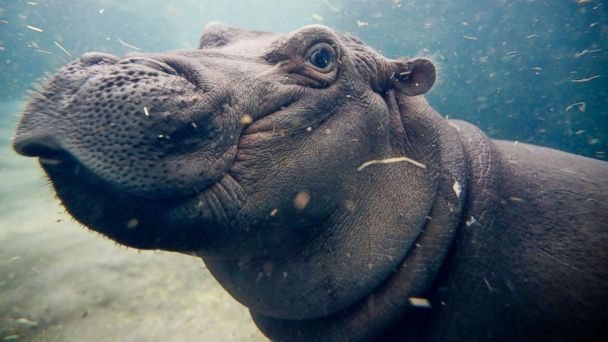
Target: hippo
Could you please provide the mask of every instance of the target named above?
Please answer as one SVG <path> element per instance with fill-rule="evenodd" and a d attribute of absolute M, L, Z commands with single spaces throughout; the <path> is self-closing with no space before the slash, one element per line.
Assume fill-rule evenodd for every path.
<path fill-rule="evenodd" d="M 423 96 L 436 80 L 436 66 L 427 58 L 389 59 L 354 37 L 320 25 L 307 26 L 287 34 L 251 31 L 213 22 L 205 27 L 197 49 L 152 53 L 133 52 L 121 57 L 103 53 L 89 52 L 59 70 L 32 94 L 15 133 L 14 148 L 19 154 L 37 158 L 63 205 L 77 221 L 119 243 L 133 248 L 175 251 L 202 258 L 210 272 L 233 297 L 248 308 L 255 323 L 269 339 L 283 341 L 429 340 L 434 341 L 580 340 L 606 339 L 608 322 L 608 166 L 605 162 L 529 144 L 492 140 L 470 123 L 445 118 L 432 109 Z"/>

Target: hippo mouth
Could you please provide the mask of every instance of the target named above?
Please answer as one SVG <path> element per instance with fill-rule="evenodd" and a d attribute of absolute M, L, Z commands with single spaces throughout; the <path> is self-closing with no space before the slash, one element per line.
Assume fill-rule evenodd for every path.
<path fill-rule="evenodd" d="M 72 156 L 64 152 L 54 152 L 41 155 L 39 159 L 40 165 L 48 176 L 59 199 L 74 218 L 87 227 L 125 245 L 140 249 L 164 249 L 176 251 L 194 251 L 211 242 L 216 243 L 229 238 L 230 218 L 234 216 L 244 201 L 244 194 L 238 183 L 228 171 L 199 189 L 181 197 L 154 199 L 139 196 L 119 190 L 94 173 Z M 209 234 L 208 227 L 220 228 Z"/>

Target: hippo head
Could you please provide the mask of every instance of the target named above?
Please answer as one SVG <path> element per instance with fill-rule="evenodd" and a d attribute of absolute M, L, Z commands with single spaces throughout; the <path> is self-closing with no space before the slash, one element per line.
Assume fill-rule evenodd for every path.
<path fill-rule="evenodd" d="M 130 53 L 123 57 L 91 52 L 63 67 L 32 96 L 20 122 L 13 146 L 21 155 L 37 157 L 60 199 L 74 219 L 118 242 L 136 248 L 178 251 L 202 256 L 213 274 L 233 296 L 250 308 L 254 316 L 290 320 L 307 320 L 327 316 L 354 305 L 380 286 L 414 249 L 434 206 L 439 176 L 437 137 L 433 124 L 420 119 L 431 111 L 421 95 L 430 89 L 435 79 L 435 67 L 428 59 L 396 60 L 383 57 L 357 39 L 322 26 L 308 26 L 288 34 L 249 31 L 212 23 L 203 32 L 198 49 L 155 53 Z M 414 162 L 365 163 L 403 156 Z"/>

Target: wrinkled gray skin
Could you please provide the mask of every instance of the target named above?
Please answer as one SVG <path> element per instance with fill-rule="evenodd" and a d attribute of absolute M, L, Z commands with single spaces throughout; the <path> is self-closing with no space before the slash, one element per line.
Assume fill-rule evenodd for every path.
<path fill-rule="evenodd" d="M 481 131 L 465 122 L 446 120 L 431 109 L 421 95 L 430 89 L 435 79 L 435 68 L 428 59 L 394 60 L 383 57 L 358 40 L 322 26 L 308 26 L 289 34 L 248 31 L 211 23 L 201 37 L 199 49 L 152 54 L 136 53 L 121 57 L 91 52 L 64 67 L 33 95 L 18 128 L 13 146 L 22 155 L 38 157 L 64 206 L 78 221 L 118 242 L 135 248 L 172 250 L 201 256 L 214 276 L 239 301 L 249 308 L 257 325 L 269 338 L 280 340 L 367 340 L 375 338 L 404 338 L 434 340 L 537 340 L 550 338 L 568 340 L 606 336 L 608 216 L 608 163 L 544 148 L 489 140 Z M 374 165 L 357 170 L 365 161 L 406 156 L 427 167 L 408 162 Z M 409 297 L 429 297 L 433 309 L 414 307 Z"/>

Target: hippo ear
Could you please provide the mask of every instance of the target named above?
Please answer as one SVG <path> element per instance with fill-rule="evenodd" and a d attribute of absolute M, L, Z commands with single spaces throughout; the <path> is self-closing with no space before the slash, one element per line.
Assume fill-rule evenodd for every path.
<path fill-rule="evenodd" d="M 394 62 L 395 67 L 393 76 L 392 77 L 392 85 L 406 95 L 411 96 L 420 95 L 428 92 L 435 82 L 436 74 L 436 70 L 434 64 L 429 59 L 423 58 L 417 58 L 413 60 L 399 60 Z"/>

